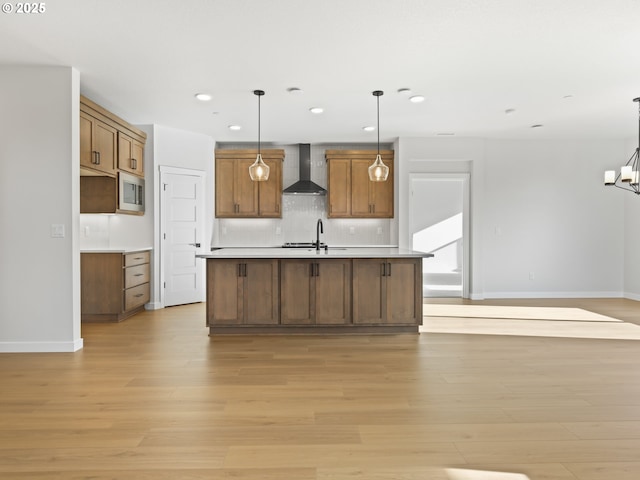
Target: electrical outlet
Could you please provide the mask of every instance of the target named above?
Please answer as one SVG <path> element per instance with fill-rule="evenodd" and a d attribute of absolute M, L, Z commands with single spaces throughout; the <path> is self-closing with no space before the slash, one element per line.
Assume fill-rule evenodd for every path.
<path fill-rule="evenodd" d="M 354 233 L 355 235 L 355 227 L 351 226 L 350 228 L 349 226 L 349 234 L 353 235 Z"/>
<path fill-rule="evenodd" d="M 383 231 L 382 227 L 377 227 L 377 234 L 380 235 L 384 232 Z"/>
<path fill-rule="evenodd" d="M 281 227 L 276 227 L 275 232 L 275 234 L 279 236 L 280 234 L 281 236 Z"/>
<path fill-rule="evenodd" d="M 54 238 L 64 238 L 65 236 L 65 225 L 63 224 L 52 224 L 51 227 L 51 237 Z"/>
<path fill-rule="evenodd" d="M 535 275 L 534 272 L 529 272 L 529 280 L 533 280 L 535 279 Z"/>

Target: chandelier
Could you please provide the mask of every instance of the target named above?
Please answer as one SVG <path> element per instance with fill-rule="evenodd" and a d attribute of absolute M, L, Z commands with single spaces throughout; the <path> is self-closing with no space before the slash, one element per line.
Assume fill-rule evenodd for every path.
<path fill-rule="evenodd" d="M 607 186 L 614 186 L 632 192 L 636 194 L 640 194 L 640 187 L 639 182 L 640 178 L 639 169 L 640 135 L 640 97 L 633 99 L 633 101 L 639 103 L 639 119 L 638 142 L 638 146 L 635 151 L 626 163 L 620 170 L 620 172 L 616 177 L 616 171 L 612 170 L 605 171 L 604 178 L 604 184 Z"/>

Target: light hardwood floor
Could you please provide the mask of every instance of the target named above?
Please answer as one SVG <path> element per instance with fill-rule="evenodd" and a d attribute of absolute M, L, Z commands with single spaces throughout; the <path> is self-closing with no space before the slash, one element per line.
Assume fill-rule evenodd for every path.
<path fill-rule="evenodd" d="M 142 313 L 119 324 L 83 324 L 84 350 L 67 354 L 0 354 L 0 478 L 23 480 L 131 479 L 136 480 L 202 479 L 269 480 L 522 480 L 636 480 L 640 478 L 640 341 L 448 334 L 339 336 L 206 336 L 204 303 Z M 494 304 L 571 306 L 638 323 L 640 302 L 601 299 L 489 302 Z"/>

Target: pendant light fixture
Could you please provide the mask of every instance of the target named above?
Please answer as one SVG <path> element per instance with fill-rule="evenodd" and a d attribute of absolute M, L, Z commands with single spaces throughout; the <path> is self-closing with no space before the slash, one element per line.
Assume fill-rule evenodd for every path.
<path fill-rule="evenodd" d="M 639 175 L 640 167 L 639 163 L 640 141 L 640 97 L 633 99 L 634 102 L 639 103 L 639 118 L 638 141 L 638 146 L 635 151 L 625 165 L 621 167 L 620 172 L 617 176 L 614 170 L 605 171 L 604 176 L 604 184 L 607 186 L 614 186 L 632 192 L 636 194 L 640 194 Z M 623 186 L 618 184 L 619 181 L 622 182 Z M 625 183 L 629 186 L 624 186 Z"/>
<path fill-rule="evenodd" d="M 255 161 L 249 168 L 249 173 L 252 181 L 264 181 L 268 180 L 270 167 L 264 163 L 261 155 L 260 132 L 260 97 L 266 93 L 262 90 L 254 90 L 253 92 L 258 98 L 258 152 L 257 157 Z"/>
<path fill-rule="evenodd" d="M 377 155 L 373 164 L 368 167 L 368 173 L 370 181 L 374 181 L 379 182 L 386 181 L 389 173 L 389 167 L 383 163 L 380 153 L 380 144 L 379 121 L 379 97 L 385 93 L 380 90 L 372 91 L 372 95 L 376 96 L 377 104 Z"/>

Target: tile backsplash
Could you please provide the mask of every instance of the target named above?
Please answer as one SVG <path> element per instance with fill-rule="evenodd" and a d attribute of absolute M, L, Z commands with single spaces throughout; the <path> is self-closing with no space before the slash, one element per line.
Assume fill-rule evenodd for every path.
<path fill-rule="evenodd" d="M 324 230 L 320 240 L 330 245 L 387 245 L 391 243 L 391 219 L 327 219 L 326 196 L 283 195 L 283 219 L 218 219 L 214 228 L 214 246 L 276 246 L 288 242 L 306 242 L 315 241 L 317 220 L 322 218 Z"/>

